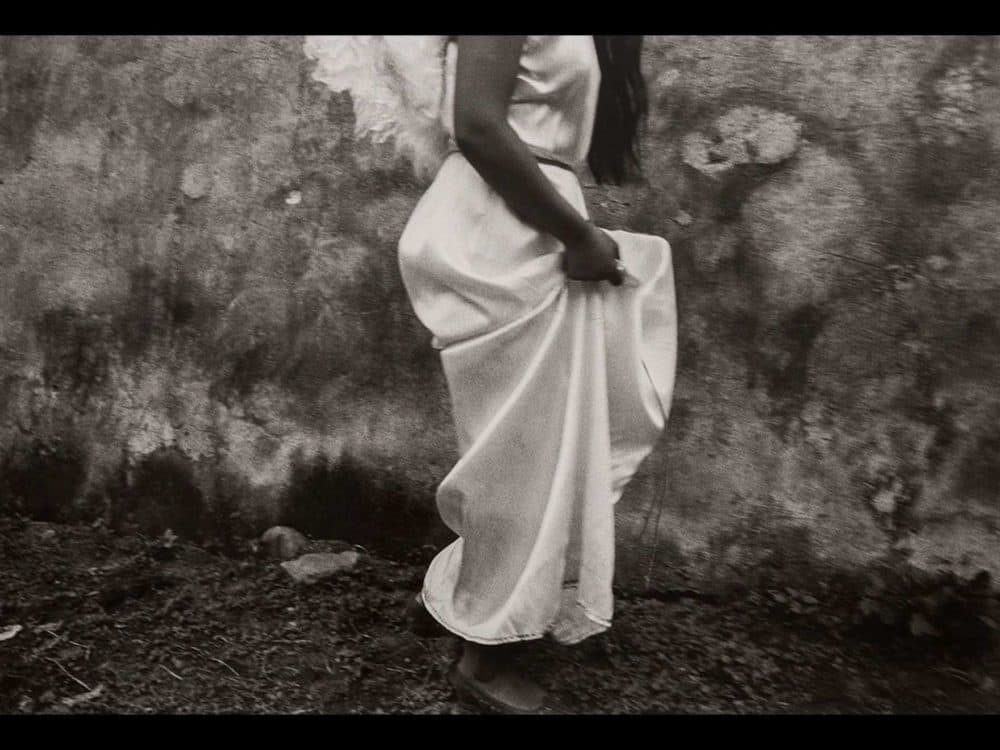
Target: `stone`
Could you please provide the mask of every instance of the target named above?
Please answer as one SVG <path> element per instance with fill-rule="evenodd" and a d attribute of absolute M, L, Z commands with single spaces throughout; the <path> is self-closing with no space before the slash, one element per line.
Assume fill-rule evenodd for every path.
<path fill-rule="evenodd" d="M 307 538 L 294 528 L 283 526 L 276 526 L 267 530 L 261 537 L 261 545 L 266 555 L 271 559 L 290 560 L 298 556 L 308 542 Z"/>
<path fill-rule="evenodd" d="M 681 210 L 672 218 L 673 221 L 681 226 L 686 227 L 691 225 L 693 221 L 693 217 L 688 212 Z"/>
<path fill-rule="evenodd" d="M 775 165 L 788 159 L 798 150 L 802 126 L 800 122 L 790 115 L 753 106 L 742 106 L 730 110 L 712 124 L 711 133 L 696 132 L 690 133 L 683 138 L 683 162 L 704 174 L 711 177 L 717 177 L 742 164 Z"/>
<path fill-rule="evenodd" d="M 895 485 L 893 488 L 887 488 L 882 490 L 873 498 L 872 503 L 875 509 L 880 513 L 888 515 L 893 513 L 896 508 L 898 491 L 897 493 Z"/>
<path fill-rule="evenodd" d="M 19 623 L 0 630 L 0 641 L 8 640 L 16 636 L 24 628 Z"/>
<path fill-rule="evenodd" d="M 191 199 L 199 199 L 207 195 L 211 188 L 212 180 L 212 175 L 209 169 L 205 164 L 198 163 L 189 165 L 184 169 L 182 177 L 181 188 L 184 194 Z"/>
<path fill-rule="evenodd" d="M 177 72 L 165 79 L 163 83 L 163 96 L 169 103 L 176 107 L 183 107 L 192 103 L 195 99 L 193 91 L 193 82 L 190 76 L 181 72 Z"/>
<path fill-rule="evenodd" d="M 308 585 L 313 584 L 344 571 L 352 569 L 359 559 L 359 555 L 355 550 L 341 553 L 310 553 L 293 560 L 282 563 L 282 566 L 296 582 Z"/>
<path fill-rule="evenodd" d="M 934 255 L 927 258 L 925 262 L 932 271 L 939 272 L 945 271 L 952 265 L 949 259 L 940 255 Z"/>

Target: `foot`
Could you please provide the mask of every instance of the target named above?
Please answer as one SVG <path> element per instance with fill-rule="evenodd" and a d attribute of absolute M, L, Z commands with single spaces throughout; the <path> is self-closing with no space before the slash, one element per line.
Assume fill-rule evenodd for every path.
<path fill-rule="evenodd" d="M 489 704 L 494 709 L 516 713 L 535 713 L 545 709 L 547 694 L 543 688 L 516 670 L 507 658 L 502 658 L 495 650 L 502 647 L 485 647 L 467 644 L 455 668 L 460 682 L 465 683 L 474 698 Z"/>

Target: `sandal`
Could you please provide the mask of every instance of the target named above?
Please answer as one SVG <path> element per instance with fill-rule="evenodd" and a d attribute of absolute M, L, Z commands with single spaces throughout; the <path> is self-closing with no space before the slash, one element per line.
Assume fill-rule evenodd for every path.
<path fill-rule="evenodd" d="M 464 699 L 499 714 L 527 715 L 544 714 L 553 714 L 566 712 L 566 708 L 547 695 L 540 708 L 534 710 L 526 709 L 506 703 L 485 691 L 478 681 L 462 673 L 456 660 L 449 671 L 448 679 L 460 699 Z"/>

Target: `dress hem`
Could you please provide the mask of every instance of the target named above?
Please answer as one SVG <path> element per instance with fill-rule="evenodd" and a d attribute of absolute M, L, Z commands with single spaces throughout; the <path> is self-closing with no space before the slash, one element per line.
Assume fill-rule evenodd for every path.
<path fill-rule="evenodd" d="M 486 646 L 539 640 L 553 634 L 554 627 L 551 623 L 544 631 L 536 633 L 515 635 L 490 639 L 461 632 L 456 628 L 448 623 L 444 619 L 427 600 L 421 590 L 420 597 L 426 610 L 441 626 L 452 634 L 466 641 Z M 606 631 L 611 628 L 611 621 L 592 615 L 588 608 L 578 601 L 576 605 L 582 609 L 586 618 L 601 628 L 574 640 L 562 640 L 552 637 L 560 645 L 570 646 L 578 644 L 590 637 Z"/>

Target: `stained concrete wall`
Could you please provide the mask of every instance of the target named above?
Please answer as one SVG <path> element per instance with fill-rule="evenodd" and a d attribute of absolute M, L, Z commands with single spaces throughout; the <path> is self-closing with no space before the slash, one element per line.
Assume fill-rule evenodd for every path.
<path fill-rule="evenodd" d="M 394 243 L 421 190 L 407 173 L 369 145 L 353 142 L 351 101 L 311 81 L 300 37 L 1 38 L 0 48 L 0 505 L 43 518 L 107 518 L 115 523 L 224 539 L 280 519 L 377 547 L 441 539 L 432 504 L 433 489 L 454 458 L 447 394 L 427 334 L 413 317 L 399 280 Z M 678 377 L 669 430 L 619 506 L 620 581 L 656 588 L 687 580 L 720 581 L 771 565 L 791 576 L 823 565 L 854 571 L 894 554 L 922 568 L 1000 574 L 1000 231 L 1000 102 L 996 38 L 655 37 L 646 46 L 653 110 L 644 147 L 647 182 L 620 188 L 587 188 L 594 214 L 605 225 L 663 234 L 673 244 L 681 329 Z"/>

